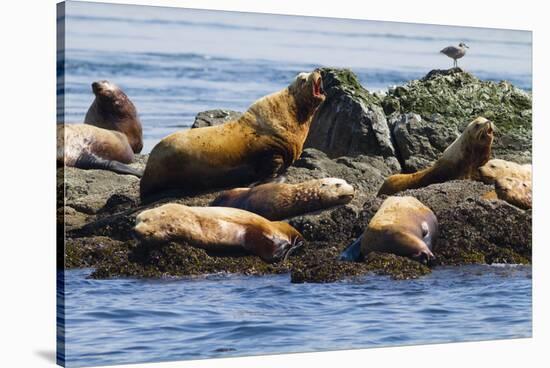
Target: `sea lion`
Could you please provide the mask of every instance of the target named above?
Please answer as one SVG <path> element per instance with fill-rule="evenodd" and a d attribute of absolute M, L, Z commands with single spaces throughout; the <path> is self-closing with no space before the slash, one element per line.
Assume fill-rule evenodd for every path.
<path fill-rule="evenodd" d="M 83 169 L 99 169 L 112 171 L 121 174 L 125 174 L 134 175 L 140 177 L 142 172 L 125 164 L 132 163 L 134 154 L 125 135 L 119 132 L 109 130 L 86 124 L 57 124 L 57 166 L 64 166 L 75 167 Z"/>
<path fill-rule="evenodd" d="M 137 110 L 132 102 L 122 90 L 115 84 L 105 80 L 92 82 L 92 88 L 95 98 L 88 110 L 85 117 L 85 123 L 109 130 L 119 131 L 125 135 L 134 153 L 140 153 L 143 147 L 143 141 L 142 126 L 137 114 Z"/>
<path fill-rule="evenodd" d="M 286 259 L 293 250 L 303 245 L 304 240 L 300 233 L 290 225 L 284 222 L 272 222 L 258 215 L 239 209 L 219 207 L 190 207 L 179 204 L 169 203 L 153 209 L 143 211 L 137 216 L 134 231 L 138 239 L 147 243 L 159 243 L 183 241 L 192 246 L 214 252 L 237 253 L 244 252 L 253 254 L 270 263 Z"/>
<path fill-rule="evenodd" d="M 523 209 L 530 209 L 532 206 L 532 168 L 530 164 L 525 164 L 521 165 L 513 162 L 499 159 L 494 159 L 489 161 L 479 169 L 478 179 L 485 183 L 495 185 L 495 190 L 485 194 L 481 197 L 489 200 L 498 199 L 504 200 L 511 204 Z"/>
<path fill-rule="evenodd" d="M 532 181 L 528 180 L 523 180 L 512 177 L 506 177 L 502 178 L 498 178 L 495 182 L 495 191 L 498 198 L 522 209 L 528 209 L 532 208 Z"/>
<path fill-rule="evenodd" d="M 271 183 L 263 184 L 249 188 L 238 188 L 222 192 L 210 205 L 215 206 L 240 208 L 257 214 L 270 220 L 280 220 L 348 203 L 354 198 L 354 188 L 343 179 L 331 178 L 310 180 L 297 184 Z"/>
<path fill-rule="evenodd" d="M 438 236 L 438 221 L 433 212 L 414 197 L 392 197 L 386 199 L 369 223 L 363 234 L 340 255 L 340 260 L 351 261 L 356 261 L 361 259 L 371 252 L 375 251 L 395 254 L 412 258 L 421 262 L 428 262 L 435 258 L 431 250 Z"/>
<path fill-rule="evenodd" d="M 134 154 L 142 150 L 142 128 L 133 104 L 119 87 L 107 81 L 92 82 L 92 89 L 96 97 L 86 115 L 86 124 L 57 124 L 57 164 L 87 169 L 101 169 L 108 170 L 123 174 L 141 176 L 142 172 L 126 165 L 134 160 Z"/>
<path fill-rule="evenodd" d="M 240 185 L 278 176 L 300 156 L 314 113 L 325 98 L 320 71 L 316 70 L 310 73 L 300 73 L 287 88 L 259 99 L 238 119 L 216 126 L 192 129 L 174 133 L 161 140 L 151 151 L 140 185 L 140 193 L 142 199 L 154 193 L 169 190 L 175 190 L 186 193 L 192 193 L 209 189 Z"/>
<path fill-rule="evenodd" d="M 532 168 L 530 164 L 518 164 L 513 162 L 500 159 L 492 159 L 478 169 L 478 179 L 487 184 L 494 184 L 498 178 L 502 178 L 509 177 L 521 180 L 532 181 Z"/>
<path fill-rule="evenodd" d="M 430 167 L 414 173 L 408 174 L 398 174 L 390 176 L 383 184 L 377 195 L 391 195 L 407 189 L 414 189 L 424 187 L 436 183 L 440 183 L 456 179 L 468 179 L 475 178 L 478 168 L 486 163 L 490 157 L 493 138 L 494 124 L 490 121 L 481 116 L 470 122 L 461 135 L 445 150 L 440 158 Z"/>

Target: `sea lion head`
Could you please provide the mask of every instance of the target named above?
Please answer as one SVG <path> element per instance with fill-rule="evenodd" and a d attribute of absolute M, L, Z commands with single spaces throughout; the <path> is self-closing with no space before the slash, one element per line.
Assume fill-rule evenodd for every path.
<path fill-rule="evenodd" d="M 140 240 L 152 243 L 160 243 L 168 241 L 172 238 L 174 228 L 172 225 L 172 217 L 166 208 L 156 208 L 144 211 L 138 214 L 136 218 L 136 224 L 133 230 L 133 234 Z"/>
<path fill-rule="evenodd" d="M 350 202 L 353 198 L 355 193 L 354 187 L 346 182 L 345 180 L 337 178 L 325 178 L 318 180 L 319 187 L 318 188 L 320 195 L 319 197 L 324 201 L 332 205 L 346 204 Z"/>
<path fill-rule="evenodd" d="M 491 147 L 494 137 L 494 131 L 495 127 L 493 122 L 483 117 L 478 117 L 468 124 L 463 134 L 468 140 L 469 144 L 471 144 L 483 147 Z"/>
<path fill-rule="evenodd" d="M 272 261 L 285 261 L 292 252 L 303 246 L 305 242 L 303 236 L 296 229 L 286 222 L 280 221 L 272 222 L 274 231 L 271 237 L 275 248 L 272 252 Z"/>
<path fill-rule="evenodd" d="M 478 117 L 469 123 L 458 138 L 444 152 L 442 159 L 457 163 L 459 166 L 455 168 L 464 177 L 470 177 L 475 176 L 478 172 L 478 168 L 488 162 L 490 158 L 492 145 L 494 137 L 494 123 L 487 119 L 482 117 Z"/>
<path fill-rule="evenodd" d="M 96 99 L 97 111 L 98 117 L 96 117 L 98 126 L 113 130 L 119 131 L 126 135 L 134 153 L 140 153 L 143 147 L 141 122 L 139 120 L 135 106 L 123 91 L 115 84 L 106 80 L 92 82 L 91 86 Z"/>
<path fill-rule="evenodd" d="M 318 107 L 326 98 L 325 92 L 323 86 L 323 82 L 320 70 L 317 69 L 309 73 L 299 73 L 289 87 L 290 94 L 294 97 L 297 107 L 297 118 L 299 122 L 303 122 L 311 118 Z"/>
<path fill-rule="evenodd" d="M 498 179 L 508 177 L 515 178 L 527 181 L 531 181 L 531 165 L 528 164 L 522 165 L 512 162 L 500 159 L 492 159 L 479 168 L 479 177 L 485 184 L 493 184 Z"/>

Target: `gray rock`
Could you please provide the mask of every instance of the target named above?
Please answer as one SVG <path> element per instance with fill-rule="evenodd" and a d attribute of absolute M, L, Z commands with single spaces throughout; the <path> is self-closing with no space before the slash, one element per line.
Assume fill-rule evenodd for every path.
<path fill-rule="evenodd" d="M 390 88 L 382 103 L 385 113 L 391 116 L 390 122 L 401 121 L 403 114 L 416 113 L 423 119 L 420 124 L 406 124 L 394 132 L 399 156 L 404 158 L 403 166 L 406 171 L 416 170 L 423 167 L 442 152 L 455 133 L 460 133 L 469 122 L 480 115 L 493 121 L 496 126 L 495 139 L 492 152 L 495 157 L 522 163 L 531 162 L 532 128 L 532 98 L 531 94 L 513 86 L 509 82 L 503 81 L 498 83 L 480 80 L 471 74 L 463 71 L 459 67 L 447 70 L 433 70 L 420 80 L 413 80 L 402 86 Z"/>
<path fill-rule="evenodd" d="M 405 114 L 394 114 L 390 119 L 390 124 L 402 167 L 404 172 L 414 172 L 430 166 L 432 162 L 438 159 L 441 154 L 460 134 L 454 126 L 445 124 L 437 120 L 427 121 L 422 119 L 420 115 L 412 113 Z"/>
<path fill-rule="evenodd" d="M 235 120 L 241 117 L 243 113 L 230 110 L 215 109 L 213 110 L 208 110 L 203 112 L 199 112 L 195 118 L 195 120 L 191 128 L 198 128 L 219 125 L 224 123 L 228 121 Z"/>
<path fill-rule="evenodd" d="M 330 157 L 366 155 L 379 156 L 386 158 L 395 158 L 395 151 L 391 141 L 390 133 L 384 112 L 380 104 L 380 99 L 363 88 L 358 81 L 356 76 L 349 69 L 334 69 L 326 68 L 322 70 L 323 82 L 327 97 L 325 101 L 319 108 L 311 126 L 310 131 L 305 143 L 305 147 L 315 148 L 324 152 Z M 399 162 L 395 160 L 394 165 L 399 169 Z"/>
<path fill-rule="evenodd" d="M 62 198 L 64 190 L 64 201 L 58 202 L 58 207 L 64 206 L 65 220 L 65 225 L 68 230 L 83 226 L 86 222 L 93 221 L 98 215 L 136 206 L 139 202 L 139 178 L 131 175 L 123 175 L 104 170 L 83 170 L 71 167 L 58 168 L 58 178 L 57 185 L 58 197 Z M 135 168 L 144 170 L 148 155 L 136 155 L 135 162 L 129 165 Z"/>

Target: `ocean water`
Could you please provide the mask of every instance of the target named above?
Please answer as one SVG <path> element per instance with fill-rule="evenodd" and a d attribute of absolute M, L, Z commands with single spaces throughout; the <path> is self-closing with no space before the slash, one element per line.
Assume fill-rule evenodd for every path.
<path fill-rule="evenodd" d="M 369 276 L 328 284 L 291 284 L 289 275 L 259 276 L 219 275 L 182 279 L 144 280 L 127 279 L 99 280 L 86 279 L 91 270 L 72 270 L 65 273 L 65 299 L 66 362 L 68 366 L 84 366 L 134 362 L 175 360 L 329 350 L 530 337 L 532 333 L 531 266 L 495 265 L 437 268 L 431 275 L 415 280 L 395 281 L 383 276 Z"/>
<path fill-rule="evenodd" d="M 58 89 L 66 109 L 58 111 L 58 121 L 81 123 L 93 98 L 90 85 L 94 80 L 108 79 L 121 86 L 135 103 L 144 126 L 144 152 L 148 152 L 163 137 L 177 130 L 190 127 L 197 113 L 208 109 L 221 108 L 243 111 L 258 98 L 286 87 L 297 73 L 323 66 L 349 67 L 357 74 L 362 84 L 371 91 L 384 90 L 390 85 L 400 84 L 423 76 L 432 69 L 452 67 L 452 60 L 439 53 L 443 47 L 465 41 L 470 47 L 467 54 L 458 64 L 482 79 L 499 81 L 505 79 L 524 89 L 531 89 L 532 36 L 530 32 L 520 31 L 322 18 L 205 11 L 163 8 L 68 2 L 66 13 L 65 59 L 60 60 L 59 71 L 65 78 L 65 84 Z"/>
<path fill-rule="evenodd" d="M 117 279 L 100 281 L 86 278 L 92 270 L 70 270 L 65 275 L 65 303 L 66 363 L 76 366 L 262 354 L 525 337 L 531 337 L 531 268 L 523 266 L 469 266 L 435 269 L 432 275 L 413 281 L 394 281 L 384 277 L 372 276 L 330 284 L 291 284 L 288 275 L 262 276 L 213 275 L 199 278 L 160 280 Z M 373 92 L 420 77 L 432 69 L 450 67 L 453 61 L 438 53 L 443 47 L 465 41 L 471 48 L 458 65 L 485 80 L 508 80 L 526 90 L 531 90 L 531 32 L 303 17 L 296 17 L 68 2 L 66 18 L 57 20 L 66 24 L 65 59 L 60 59 L 58 95 L 65 101 L 58 111 L 58 121 L 81 123 L 93 98 L 90 85 L 93 81 L 107 79 L 121 86 L 136 105 L 144 127 L 145 154 L 166 134 L 190 127 L 197 112 L 215 108 L 244 110 L 257 98 L 285 87 L 297 73 L 321 66 L 349 67 L 355 71 L 363 85 Z"/>

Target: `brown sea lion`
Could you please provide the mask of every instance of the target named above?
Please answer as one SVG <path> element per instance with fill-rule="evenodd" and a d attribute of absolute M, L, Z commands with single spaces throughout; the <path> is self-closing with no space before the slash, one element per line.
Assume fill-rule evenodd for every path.
<path fill-rule="evenodd" d="M 225 191 L 218 196 L 210 205 L 214 206 L 240 208 L 260 215 L 270 220 L 280 220 L 348 203 L 354 198 L 354 188 L 343 179 L 333 178 L 311 180 L 297 184 L 275 183 L 262 184 L 251 188 L 238 188 Z"/>
<path fill-rule="evenodd" d="M 485 194 L 482 198 L 490 200 L 498 198 L 523 209 L 529 209 L 532 205 L 532 168 L 530 164 L 523 164 L 523 165 L 508 161 L 499 159 L 492 159 L 480 168 L 478 178 L 487 184 L 495 184 L 495 190 Z"/>
<path fill-rule="evenodd" d="M 347 261 L 356 261 L 361 259 L 371 252 L 384 252 L 412 258 L 421 262 L 427 262 L 435 258 L 431 250 L 438 236 L 438 221 L 433 212 L 414 197 L 392 197 L 386 199 L 369 223 L 363 234 L 341 254 L 340 259 Z"/>
<path fill-rule="evenodd" d="M 142 199 L 152 194 L 167 190 L 177 190 L 181 192 L 190 193 L 216 188 L 240 185 L 279 175 L 300 156 L 314 113 L 325 98 L 320 71 L 309 73 L 300 73 L 287 88 L 259 99 L 238 119 L 216 126 L 193 129 L 177 132 L 162 139 L 152 150 L 140 183 L 140 192 Z"/>
<path fill-rule="evenodd" d="M 480 167 L 478 176 L 480 180 L 487 184 L 493 184 L 497 179 L 507 177 L 523 180 L 532 181 L 532 168 L 530 164 L 518 164 L 513 162 L 500 159 L 491 159 L 484 165 Z"/>
<path fill-rule="evenodd" d="M 394 194 L 407 189 L 414 189 L 424 187 L 436 183 L 440 183 L 456 179 L 468 179 L 475 178 L 479 167 L 483 165 L 488 161 L 490 157 L 493 138 L 494 124 L 490 121 L 482 117 L 479 117 L 470 122 L 461 135 L 445 150 L 440 158 L 430 167 L 414 173 L 408 174 L 398 174 L 390 176 L 383 184 L 378 193 L 378 196 L 384 194 L 389 195 Z"/>
<path fill-rule="evenodd" d="M 123 174 L 142 176 L 140 171 L 125 165 L 133 161 L 135 152 L 139 152 L 142 147 L 142 137 L 141 124 L 138 119 L 134 105 L 118 87 L 106 81 L 92 83 L 92 88 L 96 96 L 86 116 L 86 124 L 57 124 L 57 163 L 59 167 L 63 165 L 85 169 L 99 169 L 108 170 Z"/>
<path fill-rule="evenodd" d="M 290 225 L 284 222 L 273 222 L 255 214 L 239 209 L 219 207 L 190 207 L 183 205 L 170 203 L 162 206 L 141 212 L 136 219 L 135 233 L 140 240 L 147 243 L 184 242 L 190 245 L 213 252 L 238 253 L 244 252 L 256 255 L 269 263 L 286 259 L 291 251 L 303 245 L 304 240 L 300 233 Z"/>
<path fill-rule="evenodd" d="M 499 199 L 504 200 L 509 203 L 523 209 L 528 209 L 532 208 L 532 181 L 528 180 L 523 180 L 511 177 L 506 177 L 502 178 L 498 178 L 495 182 L 495 191 Z"/>
<path fill-rule="evenodd" d="M 91 125 L 83 124 L 57 124 L 57 166 L 64 166 L 75 167 L 83 169 L 99 169 L 112 171 L 121 174 L 125 174 L 141 176 L 142 172 L 127 165 L 133 161 L 134 155 L 125 135 L 119 132 L 100 128 Z"/>
<path fill-rule="evenodd" d="M 88 110 L 85 117 L 85 123 L 109 130 L 119 131 L 125 135 L 134 153 L 140 153 L 143 147 L 143 141 L 142 126 L 137 114 L 137 110 L 132 102 L 122 90 L 118 86 L 108 81 L 105 80 L 92 83 L 92 88 L 95 98 Z"/>

